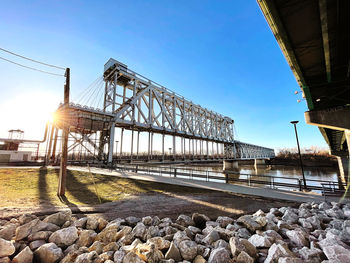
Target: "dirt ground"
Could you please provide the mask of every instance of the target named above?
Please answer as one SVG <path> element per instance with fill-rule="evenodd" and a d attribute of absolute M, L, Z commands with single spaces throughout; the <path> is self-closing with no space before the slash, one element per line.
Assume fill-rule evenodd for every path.
<path fill-rule="evenodd" d="M 98 215 L 102 216 L 108 220 L 112 220 L 119 217 L 124 218 L 130 216 L 142 217 L 147 216 L 169 217 L 175 219 L 181 214 L 185 214 L 190 215 L 195 212 L 202 213 L 208 215 L 211 219 L 215 219 L 219 216 L 230 216 L 235 218 L 241 215 L 246 214 L 253 213 L 260 209 L 267 212 L 271 207 L 293 206 L 297 206 L 297 203 L 281 201 L 277 201 L 270 199 L 257 198 L 246 196 L 242 196 L 219 192 L 209 191 L 206 193 L 184 194 L 177 194 L 168 192 L 156 193 L 144 193 L 130 196 L 122 200 L 112 202 L 108 202 L 100 205 L 92 206 L 83 206 L 69 205 L 69 209 L 79 217 L 85 215 Z M 19 208 L 4 208 L 0 209 L 0 218 L 4 218 L 8 219 L 12 217 L 17 217 L 24 213 L 33 213 L 39 215 L 46 215 L 66 208 L 50 206 L 43 207 Z"/>
<path fill-rule="evenodd" d="M 296 203 L 227 193 L 196 188 L 139 180 L 135 180 L 103 175 L 94 175 L 93 179 L 89 173 L 69 171 L 67 179 L 66 197 L 62 199 L 57 197 L 58 169 L 51 169 L 42 168 L 38 169 L 0 169 L 0 218 L 6 219 L 19 216 L 24 213 L 33 213 L 39 215 L 46 215 L 58 211 L 68 209 L 79 216 L 90 214 L 102 215 L 109 220 L 119 217 L 124 218 L 130 216 L 143 217 L 148 215 L 153 216 L 177 218 L 180 213 L 190 215 L 195 212 L 206 214 L 213 219 L 221 215 L 227 215 L 233 217 L 237 217 L 242 214 L 253 213 L 260 209 L 267 211 L 272 207 L 291 206 L 296 206 Z"/>

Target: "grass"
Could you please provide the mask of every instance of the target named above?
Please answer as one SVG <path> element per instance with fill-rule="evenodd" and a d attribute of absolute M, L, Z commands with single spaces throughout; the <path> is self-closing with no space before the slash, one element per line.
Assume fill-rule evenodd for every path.
<path fill-rule="evenodd" d="M 97 174 L 92 175 L 88 173 L 73 171 L 68 171 L 67 180 L 66 197 L 72 205 L 93 205 L 100 204 L 99 197 L 102 203 L 124 199 L 131 195 L 168 192 L 175 193 L 203 193 L 204 190 L 194 188 L 170 185 L 144 181 L 139 181 L 111 176 Z M 2 168 L 0 171 L 0 207 L 30 207 L 54 205 L 55 206 L 65 206 L 56 195 L 58 182 L 58 170 L 42 168 L 38 169 L 24 169 L 18 168 L 12 169 Z M 97 188 L 98 196 L 96 193 Z"/>

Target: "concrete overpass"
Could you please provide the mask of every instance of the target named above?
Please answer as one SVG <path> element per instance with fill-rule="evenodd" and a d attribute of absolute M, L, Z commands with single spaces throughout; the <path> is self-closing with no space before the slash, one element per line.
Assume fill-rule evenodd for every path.
<path fill-rule="evenodd" d="M 350 1 L 345 0 L 257 0 L 260 7 L 296 79 L 302 91 L 309 110 L 305 114 L 305 120 L 309 124 L 318 126 L 321 133 L 329 146 L 331 154 L 337 156 L 341 175 L 346 182 L 350 183 L 349 176 L 350 116 L 350 27 Z"/>

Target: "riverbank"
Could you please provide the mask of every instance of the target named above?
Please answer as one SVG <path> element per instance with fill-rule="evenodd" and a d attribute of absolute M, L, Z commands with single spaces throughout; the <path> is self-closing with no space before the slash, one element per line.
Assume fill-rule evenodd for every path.
<path fill-rule="evenodd" d="M 333 158 L 302 158 L 302 162 L 305 167 L 322 168 L 338 168 L 338 164 L 337 159 L 332 157 Z M 285 158 L 277 157 L 275 158 L 270 160 L 268 164 L 275 165 L 296 166 L 300 166 L 300 161 L 299 159 L 289 158 Z"/>

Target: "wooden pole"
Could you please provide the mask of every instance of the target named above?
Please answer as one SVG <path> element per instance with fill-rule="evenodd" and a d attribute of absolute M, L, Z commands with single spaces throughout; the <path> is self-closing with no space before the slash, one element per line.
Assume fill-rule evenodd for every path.
<path fill-rule="evenodd" d="M 55 163 L 56 146 L 57 142 L 58 132 L 58 128 L 56 128 L 55 131 L 54 141 L 52 153 L 52 162 Z"/>
<path fill-rule="evenodd" d="M 50 137 L 48 139 L 49 145 L 46 158 L 45 164 L 47 165 L 50 161 L 51 157 L 50 159 L 51 155 L 52 144 L 54 137 L 53 139 L 55 128 L 53 124 L 51 126 L 51 130 Z"/>
<path fill-rule="evenodd" d="M 64 88 L 64 108 L 63 115 L 64 113 L 63 123 L 62 144 L 62 151 L 60 163 L 59 179 L 58 192 L 58 196 L 64 196 L 65 194 L 66 181 L 67 169 L 68 146 L 69 125 L 67 122 L 67 116 L 69 104 L 70 82 L 70 68 L 67 68 L 65 73 L 66 81 Z"/>

